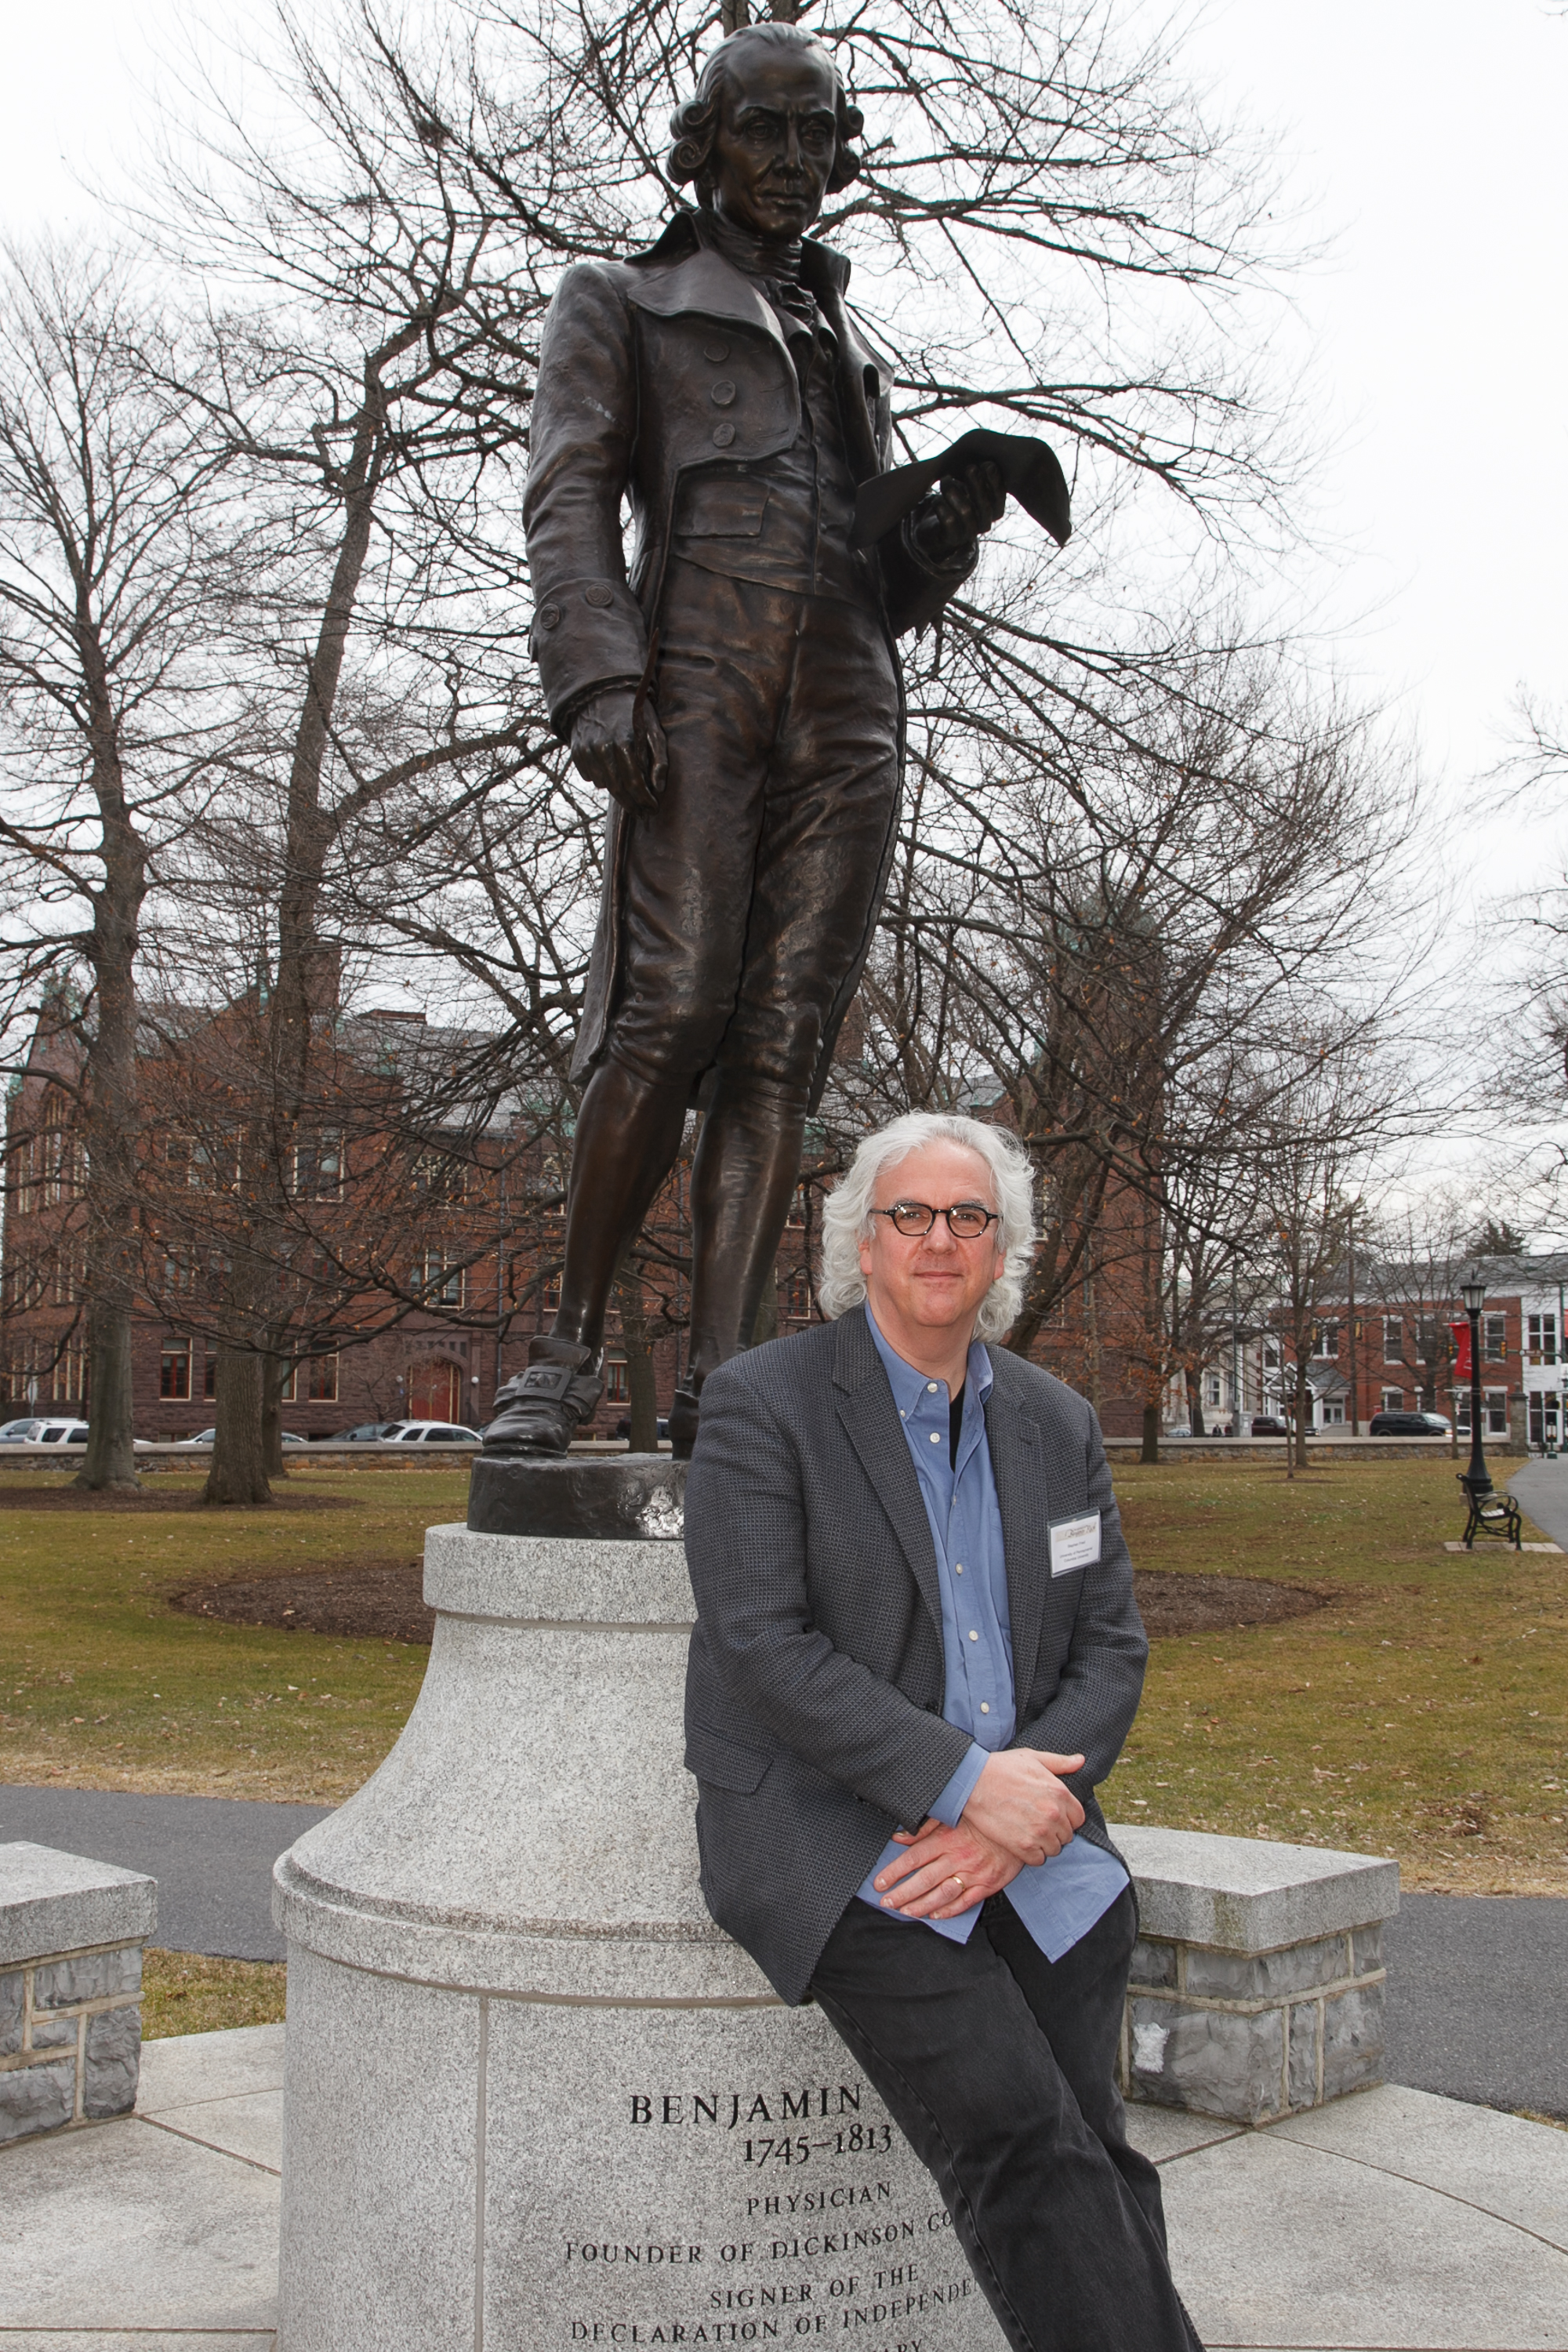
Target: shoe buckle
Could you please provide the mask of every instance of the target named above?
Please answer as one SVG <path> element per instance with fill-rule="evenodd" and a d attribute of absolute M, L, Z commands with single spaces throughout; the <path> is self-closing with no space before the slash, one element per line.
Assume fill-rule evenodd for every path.
<path fill-rule="evenodd" d="M 575 1374 L 572 1366 L 542 1362 L 527 1368 L 521 1383 L 521 1394 L 531 1398 L 561 1401 L 565 1399 Z"/>

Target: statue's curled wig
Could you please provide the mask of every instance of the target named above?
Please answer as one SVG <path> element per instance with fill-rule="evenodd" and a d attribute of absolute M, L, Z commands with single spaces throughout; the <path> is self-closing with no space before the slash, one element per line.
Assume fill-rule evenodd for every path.
<path fill-rule="evenodd" d="M 711 207 L 714 189 L 711 159 L 722 94 L 731 86 L 731 75 L 740 45 L 749 43 L 817 52 L 833 72 L 837 129 L 836 152 L 826 192 L 830 194 L 839 192 L 859 174 L 862 163 L 852 143 L 864 133 L 864 117 L 853 102 L 828 50 L 816 37 L 792 24 L 766 21 L 744 26 L 727 37 L 706 61 L 694 97 L 675 109 L 670 119 L 672 143 L 666 163 L 669 178 L 677 186 L 695 183 L 700 204 Z"/>

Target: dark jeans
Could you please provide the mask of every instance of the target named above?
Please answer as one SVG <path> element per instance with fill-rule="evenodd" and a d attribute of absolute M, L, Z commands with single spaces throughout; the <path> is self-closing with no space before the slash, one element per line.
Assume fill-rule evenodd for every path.
<path fill-rule="evenodd" d="M 989 1900 L 966 1947 L 880 1915 L 858 1898 L 849 1904 L 820 1958 L 811 1990 L 936 2181 L 973 2272 L 1015 2352 L 1195 2352 L 1197 2339 L 1170 2277 L 1158 2172 L 1128 2141 L 1113 2071 L 1137 1913 L 1128 1889 L 1088 1934 L 1055 1965 L 1045 1958 L 1003 1896 Z"/>

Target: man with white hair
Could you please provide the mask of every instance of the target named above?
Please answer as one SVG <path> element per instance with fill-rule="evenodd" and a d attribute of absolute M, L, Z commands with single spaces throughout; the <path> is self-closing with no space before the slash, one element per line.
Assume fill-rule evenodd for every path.
<path fill-rule="evenodd" d="M 1138 1706 L 1147 1648 L 1096 1415 L 1062 1382 L 996 1345 L 1014 1318 L 1035 1236 L 1027 1160 L 1013 1137 L 970 1118 L 911 1114 L 867 1139 L 826 1207 L 820 1299 L 830 1322 L 733 1358 L 709 1377 L 686 1500 L 686 1544 L 698 1609 L 687 1680 L 687 1766 L 697 1777 L 703 1891 L 713 1917 L 752 1953 L 786 2002 L 816 2000 L 934 2177 L 976 2279 L 1016 2352 L 1193 2352 L 1197 2341 L 1168 2271 L 1158 2174 L 1128 2143 L 1113 2072 L 1137 1908 L 1093 1792 L 1114 1764 Z"/>

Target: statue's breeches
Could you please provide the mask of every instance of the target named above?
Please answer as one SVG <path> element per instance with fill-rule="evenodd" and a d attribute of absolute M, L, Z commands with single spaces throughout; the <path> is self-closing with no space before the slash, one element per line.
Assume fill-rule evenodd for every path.
<path fill-rule="evenodd" d="M 826 1030 L 868 940 L 898 802 L 900 709 L 893 659 L 878 614 L 846 603 L 788 593 L 672 562 L 660 606 L 657 709 L 669 745 L 668 783 L 658 814 L 633 819 L 626 838 L 620 977 L 605 1044 L 616 1059 L 651 1079 L 697 1078 L 714 1066 L 804 1108 Z"/>

